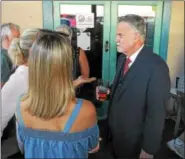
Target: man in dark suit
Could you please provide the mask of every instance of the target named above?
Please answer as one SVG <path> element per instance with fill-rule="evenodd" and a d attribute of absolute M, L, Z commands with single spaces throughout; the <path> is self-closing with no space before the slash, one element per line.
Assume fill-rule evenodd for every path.
<path fill-rule="evenodd" d="M 145 46 L 144 44 L 146 32 L 146 26 L 144 20 L 139 15 L 127 15 L 120 18 L 117 28 L 116 43 L 118 52 L 122 53 L 118 59 L 117 70 L 110 93 L 110 102 L 108 116 L 109 136 L 110 136 L 109 140 L 112 146 L 114 156 L 117 158 L 153 158 L 158 149 L 159 149 L 163 131 L 165 118 L 165 105 L 166 105 L 170 90 L 170 80 L 168 67 L 164 61 L 150 49 Z"/>

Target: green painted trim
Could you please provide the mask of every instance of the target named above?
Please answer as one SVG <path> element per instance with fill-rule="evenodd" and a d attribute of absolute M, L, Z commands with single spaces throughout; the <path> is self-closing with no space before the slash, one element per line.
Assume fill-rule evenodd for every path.
<path fill-rule="evenodd" d="M 42 1 L 42 5 L 43 19 L 43 28 L 45 29 L 49 29 L 53 30 L 53 26 L 54 22 L 53 19 L 54 21 L 53 14 L 53 1 L 49 0 L 51 1 Z"/>
<path fill-rule="evenodd" d="M 112 1 L 112 4 L 121 5 L 155 5 L 159 2 L 155 1 L 126 1 L 122 0 L 124 1 Z"/>
<path fill-rule="evenodd" d="M 162 21 L 163 5 L 163 1 L 159 1 L 157 4 L 157 8 L 155 21 L 155 25 L 154 38 L 153 50 L 154 52 L 155 53 L 159 55 L 160 53 L 160 47 L 161 35 Z"/>
<path fill-rule="evenodd" d="M 104 5 L 104 18 L 103 35 L 103 44 L 106 44 L 105 43 L 105 41 L 111 41 L 108 39 L 110 39 L 109 35 L 110 29 L 110 10 L 111 6 L 110 5 L 110 1 L 68 1 L 55 1 L 53 2 L 54 8 L 54 28 L 55 28 L 60 25 L 60 5 L 64 4 L 79 5 L 90 5 L 94 4 L 99 5 Z M 107 52 L 104 51 L 105 50 L 104 45 L 103 45 L 103 53 L 102 70 L 102 78 L 104 81 L 108 81 L 109 79 L 109 60 L 110 50 Z"/>
<path fill-rule="evenodd" d="M 109 73 L 110 67 L 109 63 L 110 59 L 110 26 L 111 20 L 110 18 L 111 14 L 110 10 L 111 6 L 110 2 L 108 2 L 104 4 L 104 18 L 103 33 L 103 54 L 102 69 L 102 79 L 105 81 L 109 81 Z M 105 52 L 105 45 L 104 45 L 107 40 L 109 43 L 109 48 L 108 52 Z"/>
<path fill-rule="evenodd" d="M 117 50 L 115 41 L 116 37 L 116 30 L 117 22 L 118 12 L 117 7 L 118 3 L 116 2 L 112 2 L 111 9 L 111 24 L 110 39 L 110 58 L 109 63 L 110 67 L 109 71 L 110 73 L 109 77 L 109 81 L 112 82 L 114 78 L 116 71 L 117 55 L 117 51 L 115 50 Z"/>
<path fill-rule="evenodd" d="M 59 26 L 60 26 L 60 6 L 61 2 L 59 1 L 55 1 L 53 2 L 54 10 L 54 29 Z"/>
<path fill-rule="evenodd" d="M 91 4 L 97 4 L 97 5 L 110 3 L 110 1 L 55 1 L 53 2 L 59 5 L 62 4 L 69 4 L 73 5 L 71 4 L 75 5 L 79 4 L 77 5 L 83 5 L 88 4 L 86 5 Z"/>
<path fill-rule="evenodd" d="M 161 35 L 161 39 L 160 52 L 160 56 L 165 60 L 167 60 L 168 51 L 168 47 L 169 33 L 170 28 L 171 14 L 172 2 L 171 0 L 169 1 L 164 1 L 163 14 L 162 28 Z"/>

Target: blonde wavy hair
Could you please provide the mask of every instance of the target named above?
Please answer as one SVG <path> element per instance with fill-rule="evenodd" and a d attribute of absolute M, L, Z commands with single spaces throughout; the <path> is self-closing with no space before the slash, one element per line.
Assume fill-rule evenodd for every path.
<path fill-rule="evenodd" d="M 75 92 L 73 84 L 72 75 L 72 56 L 71 47 L 68 39 L 65 37 L 53 32 L 54 33 L 46 33 L 39 35 L 32 47 L 30 56 L 28 61 L 29 71 L 29 88 L 28 93 L 23 100 L 27 100 L 29 104 L 28 108 L 28 112 L 37 117 L 47 120 L 64 115 L 66 108 L 73 99 L 75 99 Z"/>
<path fill-rule="evenodd" d="M 8 50 L 9 57 L 11 58 L 12 62 L 16 65 L 21 65 L 25 63 L 26 62 L 27 62 L 29 55 L 29 51 L 36 38 L 37 34 L 39 31 L 39 29 L 33 28 L 29 28 L 25 30 L 21 35 L 19 39 L 18 38 L 12 39 L 12 41 Z"/>

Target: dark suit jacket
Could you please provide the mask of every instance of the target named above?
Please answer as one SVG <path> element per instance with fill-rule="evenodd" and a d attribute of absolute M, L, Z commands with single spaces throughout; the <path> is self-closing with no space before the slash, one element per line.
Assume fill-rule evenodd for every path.
<path fill-rule="evenodd" d="M 122 75 L 125 58 L 125 56 L 121 55 L 118 60 L 117 70 L 111 91 L 110 100 L 108 119 L 109 123 L 109 128 L 112 135 L 112 140 L 114 151 L 117 157 L 132 157 L 135 153 L 139 154 L 141 149 L 151 154 L 155 154 L 158 149 L 159 149 L 163 130 L 164 126 L 165 116 L 165 105 L 166 105 L 170 90 L 170 82 L 169 71 L 168 67 L 164 61 L 157 55 L 153 53 L 151 49 L 144 47 L 139 54 L 127 73 L 124 77 L 121 83 L 119 79 Z"/>

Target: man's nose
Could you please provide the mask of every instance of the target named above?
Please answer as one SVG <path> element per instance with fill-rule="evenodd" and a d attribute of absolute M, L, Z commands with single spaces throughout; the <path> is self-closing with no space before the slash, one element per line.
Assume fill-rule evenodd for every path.
<path fill-rule="evenodd" d="M 118 39 L 117 35 L 115 41 L 118 42 L 119 42 L 119 37 Z"/>

